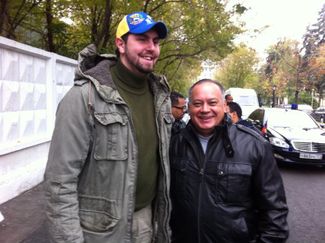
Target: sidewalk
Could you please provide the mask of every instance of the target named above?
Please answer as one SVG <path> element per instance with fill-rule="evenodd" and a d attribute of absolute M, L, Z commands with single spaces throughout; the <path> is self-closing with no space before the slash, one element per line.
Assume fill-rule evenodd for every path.
<path fill-rule="evenodd" d="M 0 211 L 4 217 L 4 220 L 0 222 L 0 243 L 48 243 L 47 231 L 45 225 L 45 218 L 44 201 L 45 203 L 43 188 L 43 184 L 41 183 L 35 187 L 30 190 L 25 192 L 18 196 L 0 205 Z"/>

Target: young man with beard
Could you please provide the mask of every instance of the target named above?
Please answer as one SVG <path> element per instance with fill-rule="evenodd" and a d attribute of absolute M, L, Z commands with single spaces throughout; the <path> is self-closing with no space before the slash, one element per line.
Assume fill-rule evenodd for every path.
<path fill-rule="evenodd" d="M 75 84 L 60 103 L 57 111 L 56 122 L 51 144 L 45 176 L 46 183 L 47 213 L 50 234 L 53 242 L 85 242 L 94 243 L 139 242 L 144 243 L 159 242 L 164 243 L 170 241 L 168 224 L 170 211 L 169 186 L 170 181 L 168 152 L 172 121 L 169 87 L 165 78 L 152 72 L 160 54 L 159 42 L 167 36 L 167 28 L 163 22 L 156 22 L 144 12 L 135 12 L 124 17 L 118 25 L 115 42 L 118 56 L 97 54 L 94 46 L 90 46 L 79 53 L 79 64 L 75 79 Z"/>
<path fill-rule="evenodd" d="M 226 107 L 224 96 L 224 90 L 220 83 L 209 79 L 203 79 L 193 84 L 189 92 L 189 113 L 191 118 L 188 125 L 177 134 L 172 136 L 170 147 L 172 212 L 171 219 L 172 243 L 236 243 L 265 242 L 274 243 L 285 242 L 288 236 L 288 230 L 287 217 L 288 211 L 282 179 L 273 155 L 271 145 L 264 138 L 247 127 L 234 125 L 225 116 Z"/>

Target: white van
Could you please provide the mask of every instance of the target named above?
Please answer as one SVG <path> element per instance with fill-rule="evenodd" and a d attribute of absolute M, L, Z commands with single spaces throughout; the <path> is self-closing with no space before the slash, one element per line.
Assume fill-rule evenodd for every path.
<path fill-rule="evenodd" d="M 253 111 L 258 108 L 259 108 L 259 104 L 256 91 L 254 89 L 242 88 L 230 88 L 225 91 L 225 95 L 229 94 L 233 97 L 233 101 L 239 104 L 242 110 L 242 119 L 246 119 L 250 114 Z"/>

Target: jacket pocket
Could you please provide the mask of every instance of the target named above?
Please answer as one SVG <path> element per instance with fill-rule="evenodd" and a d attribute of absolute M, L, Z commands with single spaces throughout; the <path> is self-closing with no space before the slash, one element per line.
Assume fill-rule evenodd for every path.
<path fill-rule="evenodd" d="M 229 234 L 231 237 L 233 242 L 249 242 L 250 240 L 249 232 L 247 226 L 245 219 L 246 218 L 241 217 L 239 218 L 230 220 L 229 223 L 229 229 L 231 229 L 229 233 Z"/>
<path fill-rule="evenodd" d="M 219 164 L 218 169 L 218 181 L 217 186 L 221 196 L 225 201 L 233 203 L 237 202 L 242 203 L 249 201 L 251 201 L 252 185 L 251 179 L 252 173 L 252 167 L 250 164 L 240 163 L 231 163 L 227 164 Z"/>
<path fill-rule="evenodd" d="M 167 126 L 172 126 L 172 124 L 174 120 L 173 115 L 172 117 L 172 113 L 164 113 L 163 118 L 164 121 Z"/>
<path fill-rule="evenodd" d="M 109 113 L 94 113 L 96 133 L 94 158 L 97 160 L 126 160 L 128 157 L 128 145 L 127 147 L 128 139 L 128 120 L 126 115 L 114 112 Z"/>
<path fill-rule="evenodd" d="M 79 206 L 80 208 L 79 213 L 81 225 L 84 229 L 95 232 L 104 232 L 111 231 L 117 224 L 121 216 L 118 214 L 119 210 L 117 210 L 117 202 L 113 200 L 109 200 L 104 198 L 84 195 L 80 195 L 79 200 Z"/>
<path fill-rule="evenodd" d="M 174 119 L 171 113 L 169 113 L 167 112 L 162 114 L 162 119 L 160 127 L 161 131 L 161 133 L 163 141 L 164 145 L 165 144 L 168 142 L 169 145 L 169 141 L 172 128 L 173 120 Z"/>

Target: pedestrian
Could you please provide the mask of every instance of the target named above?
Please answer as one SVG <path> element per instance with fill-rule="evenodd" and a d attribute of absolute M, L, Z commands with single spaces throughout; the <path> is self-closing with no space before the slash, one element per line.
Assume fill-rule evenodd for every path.
<path fill-rule="evenodd" d="M 261 136 L 248 129 L 228 123 L 225 117 L 225 102 L 223 94 L 224 90 L 221 84 L 209 79 L 203 79 L 193 84 L 189 91 L 189 107 L 190 121 L 181 132 L 172 137 L 170 146 L 172 214 L 171 218 L 172 242 L 177 243 L 217 243 L 284 242 L 288 236 L 287 216 L 288 212 L 282 179 L 272 153 L 271 145 Z"/>
<path fill-rule="evenodd" d="M 231 94 L 227 94 L 225 95 L 226 109 L 227 114 L 229 111 L 228 103 L 233 102 L 233 98 Z"/>
<path fill-rule="evenodd" d="M 226 94 L 225 97 L 226 104 L 230 103 L 228 102 L 233 102 L 233 98 L 231 94 Z"/>
<path fill-rule="evenodd" d="M 171 97 L 172 109 L 172 114 L 175 120 L 172 127 L 172 134 L 174 134 L 178 132 L 186 126 L 186 124 L 182 119 L 187 109 L 186 100 L 184 96 L 178 92 L 174 91 L 172 91 L 170 97 Z"/>
<path fill-rule="evenodd" d="M 169 194 L 170 175 L 168 151 L 172 124 L 170 93 L 165 77 L 154 74 L 153 70 L 160 53 L 159 41 L 167 36 L 167 28 L 163 22 L 156 22 L 144 12 L 135 12 L 124 17 L 118 25 L 115 41 L 117 55 L 98 55 L 93 45 L 81 51 L 74 85 L 61 101 L 57 110 L 55 127 L 50 148 L 48 162 L 45 175 L 47 206 L 47 215 L 51 240 L 55 242 L 71 242 L 108 243 L 127 242 L 144 243 L 158 242 L 165 243 L 170 241 L 168 222 L 171 208 Z"/>
<path fill-rule="evenodd" d="M 252 123 L 246 120 L 242 119 L 242 110 L 239 104 L 235 102 L 229 102 L 227 105 L 229 109 L 229 111 L 227 112 L 230 117 L 233 124 L 239 124 L 247 127 L 250 128 L 255 131 L 259 134 L 262 134 L 260 130 L 255 127 Z"/>

